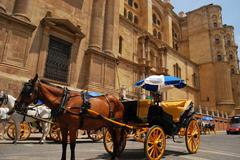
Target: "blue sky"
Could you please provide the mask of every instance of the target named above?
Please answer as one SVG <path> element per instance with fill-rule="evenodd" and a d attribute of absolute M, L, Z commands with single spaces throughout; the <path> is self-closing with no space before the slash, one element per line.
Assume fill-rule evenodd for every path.
<path fill-rule="evenodd" d="M 220 5 L 222 8 L 222 12 L 223 24 L 226 24 L 234 26 L 235 38 L 235 40 L 239 47 L 238 51 L 238 55 L 240 58 L 240 0 L 171 0 L 171 2 L 174 7 L 174 11 L 177 13 L 181 12 L 179 11 L 184 11 L 185 13 L 198 8 L 204 5 L 211 4 L 211 3 Z"/>

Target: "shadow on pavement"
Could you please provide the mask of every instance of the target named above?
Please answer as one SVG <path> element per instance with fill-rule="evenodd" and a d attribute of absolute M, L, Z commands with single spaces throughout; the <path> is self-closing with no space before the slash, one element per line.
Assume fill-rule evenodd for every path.
<path fill-rule="evenodd" d="M 117 160 L 143 160 L 147 159 L 145 157 L 144 149 L 125 149 L 123 153 L 121 155 Z M 177 151 L 169 150 L 165 150 L 163 158 L 163 160 L 166 156 L 171 155 L 176 157 L 184 155 L 187 155 L 188 153 L 181 152 Z M 112 160 L 110 155 L 106 153 L 99 155 L 98 156 L 94 158 L 86 159 L 87 160 L 97 160 L 101 159 L 108 160 Z"/>

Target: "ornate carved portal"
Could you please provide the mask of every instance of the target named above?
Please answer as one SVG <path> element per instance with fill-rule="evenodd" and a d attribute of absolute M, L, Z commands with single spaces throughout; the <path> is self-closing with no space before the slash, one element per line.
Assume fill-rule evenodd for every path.
<path fill-rule="evenodd" d="M 84 35 L 81 31 L 80 27 L 75 25 L 70 21 L 66 19 L 61 19 L 50 17 L 46 17 L 42 20 L 43 30 L 43 36 L 39 58 L 38 63 L 38 72 L 40 76 L 45 78 L 56 83 L 60 83 L 65 85 L 76 86 L 77 82 L 78 69 L 77 68 L 79 49 L 80 43 Z"/>

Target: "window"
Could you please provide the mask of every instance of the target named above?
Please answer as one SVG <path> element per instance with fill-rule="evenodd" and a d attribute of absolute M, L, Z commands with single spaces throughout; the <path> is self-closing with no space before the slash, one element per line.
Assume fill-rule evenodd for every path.
<path fill-rule="evenodd" d="M 173 65 L 174 71 L 174 76 L 181 78 L 181 69 L 178 64 L 179 63 L 177 63 Z"/>
<path fill-rule="evenodd" d="M 124 10 L 124 17 L 127 17 L 127 11 L 125 7 Z"/>
<path fill-rule="evenodd" d="M 50 37 L 48 51 L 48 55 L 47 57 L 44 75 L 44 77 L 49 79 L 66 83 L 68 82 L 69 68 L 70 64 L 70 60 L 71 48 L 72 44 L 61 39 L 51 36 Z"/>
<path fill-rule="evenodd" d="M 157 20 L 157 25 L 160 25 L 160 20 Z"/>
<path fill-rule="evenodd" d="M 231 41 L 229 40 L 227 40 L 227 47 L 230 47 L 231 45 Z"/>
<path fill-rule="evenodd" d="M 215 35 L 215 44 L 220 44 L 220 36 L 219 35 Z"/>
<path fill-rule="evenodd" d="M 138 17 L 136 16 L 134 16 L 134 23 L 137 24 L 138 24 Z"/>
<path fill-rule="evenodd" d="M 222 61 L 222 56 L 221 55 L 217 55 L 217 61 Z"/>
<path fill-rule="evenodd" d="M 134 3 L 134 8 L 137 9 L 138 9 L 138 5 L 135 1 Z"/>
<path fill-rule="evenodd" d="M 133 0 L 128 0 L 128 4 L 129 6 L 133 6 Z"/>
<path fill-rule="evenodd" d="M 234 68 L 231 68 L 231 73 L 234 74 L 235 72 Z"/>
<path fill-rule="evenodd" d="M 197 86 L 197 78 L 196 73 L 193 73 L 192 78 L 193 86 Z"/>
<path fill-rule="evenodd" d="M 217 26 L 218 28 L 217 17 L 216 15 L 213 15 L 212 18 L 213 25 L 216 29 Z"/>
<path fill-rule="evenodd" d="M 162 33 L 158 32 L 157 38 L 161 40 L 161 34 Z"/>
<path fill-rule="evenodd" d="M 119 53 L 122 54 L 122 50 L 123 40 L 122 36 L 119 36 Z"/>
<path fill-rule="evenodd" d="M 231 53 L 229 56 L 230 61 L 231 60 L 233 60 L 233 55 Z"/>
<path fill-rule="evenodd" d="M 128 18 L 131 22 L 133 19 L 133 15 L 129 10 L 128 14 Z"/>
<path fill-rule="evenodd" d="M 174 48 L 177 52 L 179 48 L 178 49 L 178 44 L 176 43 L 174 44 Z"/>

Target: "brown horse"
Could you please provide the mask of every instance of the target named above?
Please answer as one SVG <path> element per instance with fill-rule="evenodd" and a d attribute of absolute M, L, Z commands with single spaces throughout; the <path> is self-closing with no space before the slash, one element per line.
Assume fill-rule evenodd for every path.
<path fill-rule="evenodd" d="M 89 103 L 90 109 L 96 113 L 99 113 L 99 115 L 93 114 L 93 112 L 90 113 L 86 108 L 84 97 L 82 93 L 75 91 L 71 91 L 66 88 L 64 88 L 54 85 L 42 80 L 38 80 L 38 75 L 36 75 L 34 79 L 30 79 L 27 83 L 25 83 L 23 88 L 15 103 L 15 109 L 21 110 L 25 110 L 27 106 L 31 103 L 41 100 L 50 108 L 56 113 L 57 112 L 56 120 L 60 126 L 62 135 L 62 160 L 66 160 L 66 151 L 68 135 L 69 133 L 70 138 L 71 160 L 75 160 L 76 133 L 79 128 L 86 130 L 98 129 L 102 127 L 108 127 L 113 139 L 113 157 L 120 155 L 119 146 L 121 143 L 123 135 L 121 134 L 123 133 L 122 128 L 116 127 L 111 123 L 103 119 L 102 117 L 108 117 L 115 120 L 121 121 L 123 117 L 124 111 L 124 107 L 120 101 L 115 97 L 111 95 L 106 95 L 94 98 L 89 98 Z"/>

